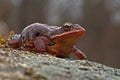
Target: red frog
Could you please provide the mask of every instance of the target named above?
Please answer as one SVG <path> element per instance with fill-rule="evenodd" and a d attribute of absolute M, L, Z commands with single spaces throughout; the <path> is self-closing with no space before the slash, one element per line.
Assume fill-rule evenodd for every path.
<path fill-rule="evenodd" d="M 78 59 L 82 60 L 83 59 L 87 59 L 86 55 L 81 51 L 74 46 L 77 41 L 86 33 L 85 29 L 80 26 L 79 24 L 65 23 L 64 22 L 63 26 L 52 26 L 45 24 L 38 23 L 34 23 L 30 25 L 26 27 L 25 27 L 21 33 L 21 35 L 17 34 L 12 37 L 6 44 L 6 48 L 7 47 L 18 49 L 24 50 L 37 52 L 42 53 L 47 52 L 47 53 L 57 57 L 66 58 L 74 59 Z"/>

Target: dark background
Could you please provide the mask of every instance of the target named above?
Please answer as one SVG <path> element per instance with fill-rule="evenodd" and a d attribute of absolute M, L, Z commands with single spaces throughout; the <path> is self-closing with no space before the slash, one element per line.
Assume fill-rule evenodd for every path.
<path fill-rule="evenodd" d="M 52 25 L 56 25 L 60 26 L 61 25 L 65 22 L 68 22 L 77 23 L 84 27 L 87 31 L 87 34 L 78 42 L 76 46 L 83 51 L 87 55 L 89 60 L 97 62 L 110 66 L 118 68 L 120 68 L 120 0 L 0 0 L 0 31 L 5 37 L 8 33 L 8 32 L 12 30 L 16 32 L 14 33 L 20 33 L 23 28 L 28 25 L 32 23 L 37 22 L 44 23 Z"/>

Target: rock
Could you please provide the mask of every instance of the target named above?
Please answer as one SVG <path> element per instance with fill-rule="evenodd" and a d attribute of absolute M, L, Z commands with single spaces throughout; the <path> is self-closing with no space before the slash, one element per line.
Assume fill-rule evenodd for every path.
<path fill-rule="evenodd" d="M 95 62 L 93 62 L 86 60 L 71 60 L 58 58 L 48 55 L 46 55 L 35 53 L 30 52 L 26 51 L 22 51 L 6 48 L 0 48 L 0 80 L 120 80 L 120 69 L 117 69 L 106 66 Z"/>

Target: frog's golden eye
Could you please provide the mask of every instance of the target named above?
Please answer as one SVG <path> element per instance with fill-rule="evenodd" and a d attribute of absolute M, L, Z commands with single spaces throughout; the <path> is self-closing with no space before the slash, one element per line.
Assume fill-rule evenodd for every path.
<path fill-rule="evenodd" d="M 73 25 L 72 23 L 64 23 L 62 27 L 64 31 L 70 31 L 72 29 Z"/>

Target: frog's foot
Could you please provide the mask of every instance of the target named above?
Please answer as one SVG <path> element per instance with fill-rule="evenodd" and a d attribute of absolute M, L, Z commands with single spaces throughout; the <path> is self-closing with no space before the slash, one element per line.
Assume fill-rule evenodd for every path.
<path fill-rule="evenodd" d="M 75 47 L 73 47 L 73 51 L 72 52 L 69 56 L 70 59 L 76 59 L 83 60 L 87 59 L 87 56 L 81 51 Z"/>

